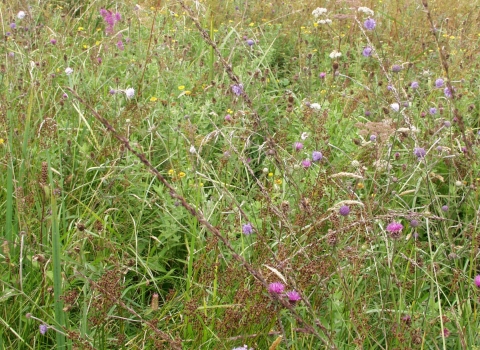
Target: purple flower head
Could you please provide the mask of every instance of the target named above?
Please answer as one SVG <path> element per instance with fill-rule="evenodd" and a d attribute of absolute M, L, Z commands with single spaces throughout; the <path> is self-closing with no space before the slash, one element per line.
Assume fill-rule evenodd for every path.
<path fill-rule="evenodd" d="M 117 12 L 115 15 L 115 21 L 121 21 L 122 18 L 120 13 Z"/>
<path fill-rule="evenodd" d="M 350 210 L 349 206 L 345 205 L 341 206 L 339 210 L 339 214 L 342 216 L 348 216 L 350 212 Z"/>
<path fill-rule="evenodd" d="M 284 284 L 283 284 L 279 282 L 275 282 L 268 285 L 268 291 L 273 294 L 280 294 L 284 291 L 285 287 Z"/>
<path fill-rule="evenodd" d="M 373 49 L 372 48 L 367 46 L 363 49 L 362 54 L 365 57 L 370 57 L 373 51 Z"/>
<path fill-rule="evenodd" d="M 388 86 L 387 84 L 387 89 L 388 91 L 392 91 L 393 90 L 393 86 L 389 84 Z"/>
<path fill-rule="evenodd" d="M 122 40 L 119 40 L 116 45 L 119 50 L 122 51 L 124 50 L 124 45 Z"/>
<path fill-rule="evenodd" d="M 402 231 L 403 227 L 404 226 L 400 223 L 396 222 L 391 222 L 391 223 L 387 225 L 386 230 L 391 233 L 398 233 Z"/>
<path fill-rule="evenodd" d="M 480 275 L 478 275 L 474 278 L 474 282 L 477 287 L 480 288 Z"/>
<path fill-rule="evenodd" d="M 364 23 L 364 27 L 368 30 L 373 30 L 376 26 L 376 21 L 374 19 L 370 18 L 368 18 Z"/>
<path fill-rule="evenodd" d="M 393 65 L 392 68 L 392 72 L 397 73 L 401 71 L 402 70 L 402 66 L 398 65 Z"/>
<path fill-rule="evenodd" d="M 448 121 L 444 121 L 444 125 L 446 128 L 450 128 L 451 126 L 451 122 L 447 120 Z"/>
<path fill-rule="evenodd" d="M 311 165 L 311 160 L 307 158 L 308 159 L 303 160 L 302 162 L 302 166 L 306 169 L 310 167 Z"/>
<path fill-rule="evenodd" d="M 236 84 L 231 86 L 232 91 L 236 96 L 240 96 L 244 92 L 242 84 Z"/>
<path fill-rule="evenodd" d="M 294 145 L 294 149 L 295 151 L 299 151 L 303 149 L 304 146 L 303 143 L 299 142 L 295 142 Z"/>
<path fill-rule="evenodd" d="M 436 78 L 435 85 L 437 88 L 441 88 L 444 84 L 444 80 L 442 78 L 438 78 L 437 80 Z"/>
<path fill-rule="evenodd" d="M 293 290 L 294 291 L 287 292 L 286 294 L 288 298 L 290 303 L 295 303 L 301 300 L 301 296 L 300 295 L 297 291 Z"/>
<path fill-rule="evenodd" d="M 251 39 L 247 39 L 249 40 L 246 40 L 246 42 L 251 48 L 255 43 L 255 41 Z"/>
<path fill-rule="evenodd" d="M 16 24 L 17 23 L 13 22 L 10 24 L 10 28 L 12 29 L 16 29 Z"/>
<path fill-rule="evenodd" d="M 447 87 L 445 87 L 444 92 L 445 97 L 447 98 L 451 98 L 453 97 L 453 93 L 451 89 Z"/>
<path fill-rule="evenodd" d="M 414 152 L 413 152 L 415 156 L 419 159 L 424 158 L 426 154 L 426 152 L 424 148 L 414 148 Z"/>
<path fill-rule="evenodd" d="M 56 45 L 57 41 L 56 39 L 52 38 L 50 41 L 50 42 L 52 45 Z"/>
<path fill-rule="evenodd" d="M 435 107 L 431 107 L 429 110 L 429 112 L 432 116 L 433 115 L 437 113 L 437 109 Z"/>
<path fill-rule="evenodd" d="M 449 209 L 448 205 L 445 205 L 441 207 L 441 209 L 443 212 L 447 212 Z"/>
<path fill-rule="evenodd" d="M 110 95 L 112 95 L 116 94 L 116 90 L 114 89 L 110 89 L 109 92 Z"/>
<path fill-rule="evenodd" d="M 41 324 L 39 327 L 39 332 L 43 335 L 45 335 L 46 334 L 48 330 L 48 326 L 44 324 Z"/>
<path fill-rule="evenodd" d="M 410 87 L 413 89 L 418 89 L 419 87 L 419 83 L 415 81 L 411 83 Z"/>
<path fill-rule="evenodd" d="M 324 79 L 326 77 L 326 73 L 325 72 L 321 72 L 319 75 L 320 80 L 321 79 Z"/>
<path fill-rule="evenodd" d="M 253 233 L 253 228 L 251 224 L 252 223 L 247 223 L 242 226 L 242 231 L 245 235 L 249 235 Z"/>
<path fill-rule="evenodd" d="M 323 156 L 323 154 L 319 151 L 313 151 L 312 154 L 312 159 L 314 162 L 318 162 L 322 160 Z"/>
<path fill-rule="evenodd" d="M 371 112 L 367 110 L 365 112 L 365 116 L 367 116 L 367 117 L 371 115 Z"/>
<path fill-rule="evenodd" d="M 227 114 L 224 118 L 225 121 L 228 122 L 232 121 L 232 116 L 229 114 Z"/>
<path fill-rule="evenodd" d="M 371 142 L 375 142 L 377 138 L 377 136 L 375 135 L 370 135 L 370 140 Z"/>
<path fill-rule="evenodd" d="M 419 223 L 418 220 L 414 219 L 413 218 L 410 222 L 410 226 L 414 228 L 417 227 L 418 227 Z"/>

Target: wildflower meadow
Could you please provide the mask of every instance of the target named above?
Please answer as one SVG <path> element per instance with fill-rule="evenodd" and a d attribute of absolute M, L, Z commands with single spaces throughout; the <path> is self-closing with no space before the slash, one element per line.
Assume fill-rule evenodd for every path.
<path fill-rule="evenodd" d="M 133 1 L 13 0 L 0 3 L 2 39 L 0 77 L 0 349 L 219 349 L 234 350 L 327 349 L 480 349 L 480 60 L 480 7 L 477 1 L 417 0 L 309 0 L 287 1 L 193 0 Z"/>

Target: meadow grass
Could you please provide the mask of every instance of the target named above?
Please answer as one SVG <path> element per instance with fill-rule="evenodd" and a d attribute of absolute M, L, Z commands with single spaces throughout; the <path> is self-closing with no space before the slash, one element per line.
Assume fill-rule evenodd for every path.
<path fill-rule="evenodd" d="M 0 5 L 3 41 L 0 74 L 1 233 L 0 266 L 0 349 L 475 349 L 480 347 L 479 325 L 480 284 L 478 219 L 479 211 L 480 80 L 477 55 L 480 48 L 479 6 L 474 2 L 422 1 L 215 1 L 115 2 L 21 1 Z"/>

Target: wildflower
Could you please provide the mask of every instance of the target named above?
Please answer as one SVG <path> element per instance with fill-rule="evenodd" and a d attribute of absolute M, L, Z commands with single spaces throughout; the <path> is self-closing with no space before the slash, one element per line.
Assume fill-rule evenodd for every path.
<path fill-rule="evenodd" d="M 65 70 L 65 74 L 68 75 L 72 74 L 73 73 L 73 69 L 69 67 L 68 66 Z"/>
<path fill-rule="evenodd" d="M 326 72 L 322 72 L 319 74 L 319 78 L 321 79 L 324 79 L 326 76 Z"/>
<path fill-rule="evenodd" d="M 418 89 L 419 87 L 419 83 L 415 81 L 411 83 L 410 87 L 413 89 Z"/>
<path fill-rule="evenodd" d="M 387 89 L 388 91 L 392 91 L 394 89 L 392 85 L 388 84 L 390 85 L 387 85 Z"/>
<path fill-rule="evenodd" d="M 269 292 L 273 294 L 280 294 L 284 291 L 285 285 L 279 282 L 275 282 L 270 284 L 269 283 L 268 290 Z"/>
<path fill-rule="evenodd" d="M 300 142 L 295 142 L 294 145 L 294 149 L 297 151 L 301 151 L 299 150 L 303 149 L 304 145 Z"/>
<path fill-rule="evenodd" d="M 441 207 L 441 209 L 443 212 L 447 212 L 449 209 L 448 205 L 445 205 Z"/>
<path fill-rule="evenodd" d="M 321 24 L 323 25 L 324 24 L 332 24 L 332 20 L 328 19 L 324 19 L 320 20 L 316 23 Z"/>
<path fill-rule="evenodd" d="M 358 10 L 358 12 L 362 12 L 368 15 L 372 16 L 374 15 L 374 11 L 367 7 L 359 7 Z"/>
<path fill-rule="evenodd" d="M 48 326 L 44 324 L 42 324 L 39 326 L 39 330 L 42 335 L 45 335 L 48 329 Z"/>
<path fill-rule="evenodd" d="M 129 99 L 133 98 L 135 93 L 135 92 L 134 88 L 127 88 L 125 91 L 126 97 Z"/>
<path fill-rule="evenodd" d="M 253 233 L 253 228 L 251 224 L 252 223 L 247 223 L 242 226 L 242 231 L 245 235 L 249 235 Z"/>
<path fill-rule="evenodd" d="M 236 85 L 232 85 L 231 88 L 233 93 L 238 96 L 243 95 L 241 94 L 245 91 L 243 89 L 243 85 L 241 84 L 234 84 Z"/>
<path fill-rule="evenodd" d="M 402 66 L 398 65 L 393 65 L 392 68 L 392 72 L 397 73 L 401 71 L 402 70 Z"/>
<path fill-rule="evenodd" d="M 370 140 L 371 142 L 375 142 L 377 137 L 376 135 L 370 135 Z"/>
<path fill-rule="evenodd" d="M 25 18 L 26 14 L 24 11 L 19 11 L 17 15 L 17 18 L 21 20 Z"/>
<path fill-rule="evenodd" d="M 310 159 L 306 158 L 308 159 L 306 159 L 302 161 L 302 165 L 305 169 L 310 167 L 311 166 L 311 162 Z"/>
<path fill-rule="evenodd" d="M 395 111 L 398 112 L 400 108 L 399 104 L 397 103 L 393 103 L 389 106 Z"/>
<path fill-rule="evenodd" d="M 110 89 L 109 92 L 110 95 L 112 95 L 116 94 L 116 90 L 114 89 Z"/>
<path fill-rule="evenodd" d="M 157 97 L 153 96 L 150 98 L 150 102 L 156 102 L 158 100 Z"/>
<path fill-rule="evenodd" d="M 445 87 L 444 92 L 445 97 L 450 98 L 454 97 L 453 96 L 452 90 L 448 87 Z"/>
<path fill-rule="evenodd" d="M 370 18 L 368 18 L 364 23 L 364 27 L 368 30 L 373 30 L 376 26 L 376 21 L 374 19 Z"/>
<path fill-rule="evenodd" d="M 312 11 L 312 15 L 316 18 L 317 18 L 326 13 L 327 13 L 328 10 L 325 8 L 321 8 L 320 7 L 316 8 L 316 9 Z"/>
<path fill-rule="evenodd" d="M 319 151 L 313 151 L 312 154 L 312 159 L 314 162 L 318 162 L 322 160 L 323 156 L 323 154 Z"/>
<path fill-rule="evenodd" d="M 414 219 L 413 218 L 410 222 L 410 226 L 414 228 L 417 227 L 418 227 L 419 223 L 418 220 Z"/>
<path fill-rule="evenodd" d="M 122 40 L 119 40 L 116 45 L 119 50 L 122 51 L 124 50 L 124 45 Z"/>
<path fill-rule="evenodd" d="M 449 121 L 444 121 L 444 125 L 446 128 L 450 128 L 451 126 L 451 122 Z"/>
<path fill-rule="evenodd" d="M 301 296 L 300 295 L 297 291 L 293 290 L 294 291 L 287 292 L 286 294 L 289 300 L 289 302 L 293 304 L 301 300 Z"/>
<path fill-rule="evenodd" d="M 329 57 L 332 59 L 338 58 L 342 56 L 342 53 L 336 50 L 335 50 L 333 51 L 329 54 Z"/>
<path fill-rule="evenodd" d="M 438 78 L 437 80 L 436 78 L 435 85 L 437 88 L 441 88 L 444 84 L 444 80 L 442 78 Z"/>
<path fill-rule="evenodd" d="M 11 29 L 16 29 L 16 24 L 17 23 L 13 22 L 9 25 Z"/>
<path fill-rule="evenodd" d="M 321 105 L 318 103 L 312 103 L 311 105 L 310 103 L 310 108 L 315 110 L 319 110 L 321 109 Z"/>
<path fill-rule="evenodd" d="M 251 48 L 255 43 L 255 41 L 251 39 L 247 39 L 249 40 L 246 40 L 246 42 Z"/>
<path fill-rule="evenodd" d="M 372 53 L 373 49 L 370 47 L 368 46 L 363 49 L 362 54 L 365 57 L 370 57 Z"/>
<path fill-rule="evenodd" d="M 391 233 L 398 233 L 402 231 L 403 227 L 404 226 L 400 223 L 395 222 L 391 222 L 391 223 L 387 225 L 386 230 Z"/>
<path fill-rule="evenodd" d="M 189 150 L 189 151 L 191 154 L 195 154 L 196 152 L 196 150 L 194 146 L 192 145 Z"/>
<path fill-rule="evenodd" d="M 433 115 L 437 113 L 437 109 L 435 107 L 431 107 L 429 110 L 429 112 L 432 116 Z"/>
<path fill-rule="evenodd" d="M 339 210 L 339 214 L 342 216 L 348 216 L 350 212 L 350 210 L 349 206 L 345 205 L 341 206 Z"/>
<path fill-rule="evenodd" d="M 301 137 L 302 140 L 306 140 L 308 137 L 308 133 L 306 132 L 302 132 Z"/>
<path fill-rule="evenodd" d="M 52 38 L 50 41 L 50 42 L 52 45 L 56 45 L 57 41 L 56 39 Z"/>
<path fill-rule="evenodd" d="M 225 122 L 229 122 L 232 121 L 232 116 L 229 114 L 227 114 L 224 118 Z"/>
<path fill-rule="evenodd" d="M 417 147 L 419 148 L 414 148 L 414 150 L 413 152 L 415 156 L 419 159 L 424 158 L 426 154 L 426 150 L 423 148 Z"/>
<path fill-rule="evenodd" d="M 480 288 L 480 275 L 478 275 L 474 278 L 474 282 L 477 287 Z"/>

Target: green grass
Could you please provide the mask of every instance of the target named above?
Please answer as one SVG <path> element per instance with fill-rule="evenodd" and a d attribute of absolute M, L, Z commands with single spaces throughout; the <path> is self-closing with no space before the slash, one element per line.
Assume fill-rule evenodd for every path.
<path fill-rule="evenodd" d="M 433 0 L 425 7 L 413 1 L 355 4 L 339 1 L 326 4 L 328 12 L 316 20 L 311 12 L 319 5 L 308 2 L 271 2 L 195 1 L 107 4 L 91 0 L 78 7 L 63 1 L 0 5 L 4 41 L 0 71 L 0 216 L 5 223 L 0 228 L 0 349 L 233 349 L 244 345 L 256 349 L 475 349 L 480 347 L 478 310 L 480 291 L 474 280 L 480 273 L 478 258 L 479 163 L 479 77 L 476 55 L 479 45 L 478 6 L 465 1 L 455 4 Z M 373 9 L 377 28 L 368 32 L 362 24 L 368 16 L 356 9 L 365 5 Z M 269 284 L 280 281 L 286 288 L 281 294 L 269 293 Z M 404 225 L 399 233 L 386 229 L 393 221 Z M 286 292 L 300 292 L 301 301 L 290 302 Z M 322 152 L 322 160 L 312 162 L 312 151 Z M 374 49 L 370 58 L 361 54 L 367 45 Z M 237 96 L 231 87 L 241 84 L 244 92 Z M 348 205 L 350 213 L 341 216 L 340 207 Z M 332 24 L 315 24 L 321 19 L 332 19 Z M 454 96 L 446 97 L 445 88 L 453 88 Z M 23 20 L 16 17 L 20 10 L 28 12 Z M 438 78 L 445 79 L 442 88 L 434 85 Z M 44 335 L 39 332 L 40 325 L 49 327 Z M 243 234 L 249 223 L 254 233 Z M 334 49 L 343 55 L 331 59 Z M 426 155 L 417 157 L 419 147 Z M 135 89 L 130 99 L 125 92 Z"/>

